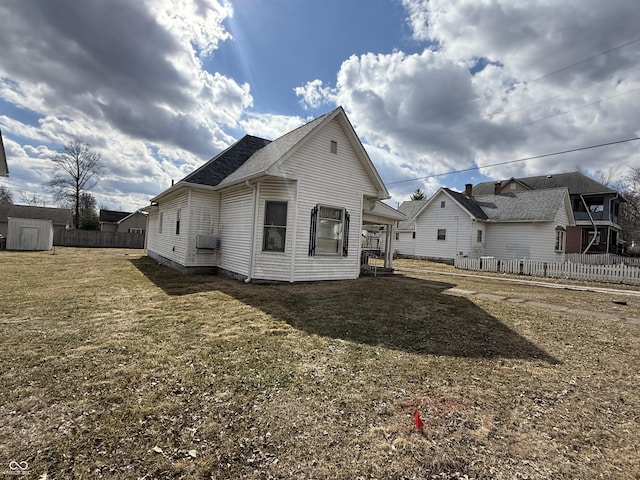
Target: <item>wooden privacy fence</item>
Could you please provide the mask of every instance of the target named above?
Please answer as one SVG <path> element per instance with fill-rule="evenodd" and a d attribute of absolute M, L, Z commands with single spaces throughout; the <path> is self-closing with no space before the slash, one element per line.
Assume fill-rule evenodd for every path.
<path fill-rule="evenodd" d="M 61 230 L 54 233 L 54 246 L 80 247 L 91 248 L 123 248 L 140 249 L 144 248 L 144 243 L 145 233 L 107 232 L 83 230 Z"/>
<path fill-rule="evenodd" d="M 615 265 L 593 265 L 569 262 L 561 263 L 544 262 L 529 260 L 502 260 L 491 257 L 472 258 L 457 256 L 453 265 L 458 269 L 526 275 L 541 277 L 574 279 L 578 280 L 597 281 L 640 285 L 640 267 L 630 266 L 621 264 Z"/>

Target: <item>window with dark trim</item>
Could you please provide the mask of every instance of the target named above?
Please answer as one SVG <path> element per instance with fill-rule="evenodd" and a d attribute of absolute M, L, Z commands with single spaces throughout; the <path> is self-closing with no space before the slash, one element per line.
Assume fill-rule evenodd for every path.
<path fill-rule="evenodd" d="M 337 154 L 337 150 L 338 144 L 337 146 L 337 141 L 331 140 L 330 143 L 330 152 L 333 154 Z"/>
<path fill-rule="evenodd" d="M 330 255 L 337 255 L 348 256 L 348 247 L 350 214 L 343 208 L 339 208 L 320 205 L 316 205 L 311 212 L 311 218 L 309 248 L 309 256 Z"/>
<path fill-rule="evenodd" d="M 287 202 L 277 201 L 265 201 L 265 208 L 262 251 L 285 252 L 287 219 Z"/>
<path fill-rule="evenodd" d="M 180 234 L 180 230 L 181 214 L 181 210 L 179 207 L 176 212 L 176 225 L 175 234 L 178 235 Z"/>
<path fill-rule="evenodd" d="M 416 231 L 412 232 L 412 239 L 415 239 L 416 237 L 416 232 L 414 232 Z"/>
<path fill-rule="evenodd" d="M 446 204 L 446 201 L 441 201 L 440 206 L 440 208 L 445 208 Z"/>
<path fill-rule="evenodd" d="M 158 233 L 161 234 L 162 234 L 163 226 L 163 220 L 164 214 L 162 211 L 159 215 L 158 228 Z"/>
<path fill-rule="evenodd" d="M 482 241 L 482 234 L 483 234 L 482 230 L 477 230 L 477 243 L 481 243 Z"/>
<path fill-rule="evenodd" d="M 446 229 L 438 229 L 437 232 L 437 240 L 446 240 Z"/>

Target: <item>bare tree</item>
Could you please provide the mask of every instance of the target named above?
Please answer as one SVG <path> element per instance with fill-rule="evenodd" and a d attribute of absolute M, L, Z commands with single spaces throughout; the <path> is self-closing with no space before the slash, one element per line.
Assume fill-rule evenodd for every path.
<path fill-rule="evenodd" d="M 42 207 L 46 206 L 46 203 L 43 198 L 39 195 L 34 193 L 28 194 L 24 190 L 21 194 L 21 201 L 23 205 Z"/>
<path fill-rule="evenodd" d="M 103 173 L 103 167 L 100 154 L 92 150 L 90 146 L 76 140 L 67 144 L 50 159 L 55 163 L 55 176 L 46 184 L 52 191 L 57 203 L 74 205 L 76 229 L 80 227 L 81 196 L 96 185 Z"/>
<path fill-rule="evenodd" d="M 635 251 L 631 253 L 640 253 L 638 245 L 640 242 L 640 164 L 636 164 L 631 169 L 628 175 L 624 177 L 620 190 L 626 202 L 621 203 L 620 218 L 623 240 L 629 245 L 635 245 Z"/>
<path fill-rule="evenodd" d="M 0 203 L 7 203 L 12 204 L 13 202 L 13 197 L 11 192 L 6 186 L 2 185 L 0 185 Z"/>

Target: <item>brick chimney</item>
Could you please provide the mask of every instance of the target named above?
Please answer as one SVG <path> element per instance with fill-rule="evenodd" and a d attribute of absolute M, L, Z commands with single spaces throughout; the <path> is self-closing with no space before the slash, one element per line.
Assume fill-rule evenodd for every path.
<path fill-rule="evenodd" d="M 494 193 L 495 195 L 499 195 L 501 192 L 501 182 L 499 181 L 494 183 Z"/>
<path fill-rule="evenodd" d="M 468 197 L 471 197 L 472 195 L 472 191 L 473 185 L 469 183 L 467 183 L 466 185 L 465 183 L 465 188 L 464 195 Z"/>

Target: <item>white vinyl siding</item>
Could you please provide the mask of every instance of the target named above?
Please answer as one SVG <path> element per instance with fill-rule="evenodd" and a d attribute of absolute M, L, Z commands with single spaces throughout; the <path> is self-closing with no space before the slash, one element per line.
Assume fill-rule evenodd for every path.
<path fill-rule="evenodd" d="M 161 256 L 177 263 L 184 266 L 186 262 L 188 235 L 175 235 L 174 229 L 176 221 L 178 209 L 182 209 L 183 212 L 187 211 L 189 204 L 189 191 L 183 191 L 183 192 L 161 203 L 158 212 L 150 214 L 149 221 L 149 227 L 147 242 L 147 249 Z M 181 230 L 188 231 L 188 219 L 183 216 L 181 223 Z M 160 218 L 162 218 L 162 233 L 158 224 Z"/>
<path fill-rule="evenodd" d="M 425 208 L 416 219 L 416 235 L 414 251 L 416 256 L 444 259 L 454 259 L 457 254 L 470 255 L 472 236 L 475 243 L 475 225 L 468 213 L 441 191 Z M 445 240 L 438 240 L 438 230 L 446 230 Z M 445 206 L 441 205 L 444 200 Z"/>
<path fill-rule="evenodd" d="M 413 232 L 407 231 L 396 232 L 396 236 L 393 244 L 394 252 L 404 255 L 416 255 L 415 250 L 415 245 L 416 239 L 413 238 Z"/>
<path fill-rule="evenodd" d="M 359 240 L 362 224 L 363 195 L 374 197 L 379 193 L 375 190 L 375 184 L 363 166 L 355 151 L 338 120 L 336 118 L 294 152 L 291 158 L 281 166 L 281 172 L 299 179 L 299 196 L 295 213 L 297 225 L 295 236 L 294 255 L 294 281 L 304 281 L 355 278 L 359 276 L 360 263 L 359 254 Z M 350 214 L 349 247 L 347 256 L 309 256 L 310 214 L 317 204 L 343 208 Z M 331 140 L 336 140 L 339 146 L 336 154 L 332 154 L 327 147 Z"/>
<path fill-rule="evenodd" d="M 293 246 L 296 199 L 297 184 L 293 181 L 272 179 L 261 181 L 258 185 L 259 196 L 255 251 L 252 277 L 256 279 L 267 279 L 281 281 L 289 281 L 291 277 L 291 267 Z M 284 248 L 284 252 L 263 251 L 262 246 L 264 242 L 263 233 L 265 206 L 267 201 L 278 201 L 287 202 L 287 224 Z"/>
<path fill-rule="evenodd" d="M 564 252 L 555 251 L 556 227 L 561 226 L 566 228 L 568 218 L 565 208 L 559 208 L 554 222 L 522 223 L 500 223 L 490 224 L 486 234 L 486 255 L 502 259 L 523 259 L 527 258 L 539 261 L 556 262 L 564 262 Z"/>
<path fill-rule="evenodd" d="M 193 190 L 191 196 L 189 214 L 189 231 L 184 233 L 188 236 L 188 246 L 186 264 L 185 266 L 192 267 L 200 267 L 215 266 L 217 262 L 218 249 L 212 250 L 196 249 L 196 239 L 197 235 L 219 235 L 218 226 L 218 217 L 220 198 L 220 193 L 203 190 Z M 187 214 L 183 210 L 183 216 Z"/>
<path fill-rule="evenodd" d="M 252 234 L 256 233 L 253 228 L 253 189 L 245 186 L 222 191 L 220 201 L 220 223 L 219 227 L 220 239 L 218 258 L 218 266 L 226 270 L 246 276 L 249 274 L 249 269 Z"/>

